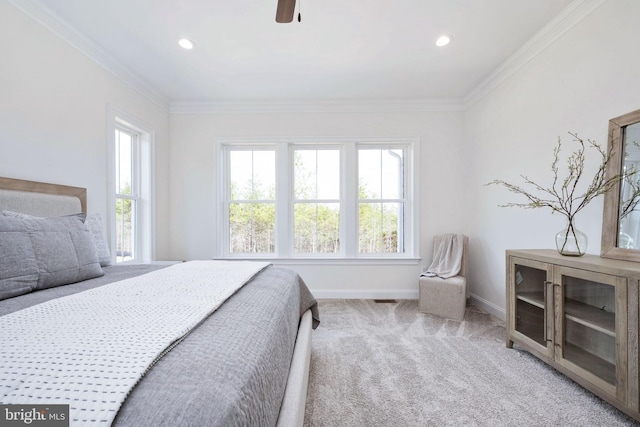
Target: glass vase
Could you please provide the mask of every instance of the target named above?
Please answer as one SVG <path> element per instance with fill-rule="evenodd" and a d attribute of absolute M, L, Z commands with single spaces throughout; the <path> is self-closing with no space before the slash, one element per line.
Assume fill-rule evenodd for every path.
<path fill-rule="evenodd" d="M 556 234 L 556 246 L 559 253 L 566 256 L 581 256 L 585 254 L 587 249 L 588 239 L 585 233 L 575 228 L 572 221 L 569 221 L 566 227 Z"/>

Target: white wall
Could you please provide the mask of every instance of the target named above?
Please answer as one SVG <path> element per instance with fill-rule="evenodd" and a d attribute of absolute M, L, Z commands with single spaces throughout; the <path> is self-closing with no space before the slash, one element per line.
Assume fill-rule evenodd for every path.
<path fill-rule="evenodd" d="M 597 9 L 486 96 L 466 111 L 464 144 L 467 148 L 465 162 L 469 168 L 467 182 L 469 206 L 473 206 L 473 214 L 469 216 L 471 246 L 470 257 L 470 285 L 477 302 L 504 313 L 505 301 L 505 250 L 511 248 L 555 248 L 554 234 L 565 226 L 564 218 L 547 210 L 530 210 L 496 207 L 499 203 L 523 201 L 515 195 L 495 186 L 483 188 L 482 184 L 498 178 L 520 185 L 519 174 L 525 174 L 535 181 L 550 183 L 552 154 L 558 136 L 562 136 L 565 153 L 574 150 L 568 131 L 577 132 L 582 138 L 590 138 L 607 147 L 607 128 L 609 119 L 640 108 L 640 58 L 638 54 L 640 3 L 636 0 L 609 0 Z M 588 253 L 599 254 L 603 201 L 600 197 L 576 217 L 576 226 L 589 235 Z M 597 162 L 599 157 L 590 151 L 588 159 Z"/>
<path fill-rule="evenodd" d="M 171 187 L 171 257 L 175 259 L 191 259 L 212 258 L 215 253 L 216 236 L 215 221 L 216 163 L 214 150 L 216 138 L 231 137 L 418 137 L 420 141 L 421 207 L 420 227 L 422 264 L 431 258 L 431 239 L 436 233 L 463 231 L 466 214 L 462 209 L 465 200 L 461 197 L 464 171 L 461 166 L 462 112 L 329 113 L 289 112 L 288 113 L 227 113 L 171 114 L 170 127 Z M 380 297 L 417 297 L 417 280 L 422 265 L 335 265 L 284 264 L 299 272 L 313 291 L 319 296 Z"/>
<path fill-rule="evenodd" d="M 418 271 L 431 259 L 431 238 L 439 232 L 460 231 L 470 235 L 470 285 L 474 300 L 499 315 L 504 310 L 505 286 L 504 251 L 508 248 L 554 248 L 553 234 L 564 226 L 563 218 L 545 211 L 498 208 L 499 203 L 518 200 L 504 189 L 482 185 L 496 178 L 518 183 L 521 172 L 543 182 L 550 180 L 550 163 L 557 136 L 562 136 L 568 150 L 570 130 L 606 145 L 608 119 L 640 108 L 640 58 L 638 54 L 640 3 L 636 0 L 609 0 L 463 113 L 459 112 L 285 113 L 168 113 L 165 107 L 148 100 L 16 8 L 0 1 L 0 175 L 88 187 L 89 209 L 107 216 L 106 154 L 107 150 L 107 104 L 129 113 L 155 130 L 156 236 L 158 259 L 193 259 L 213 257 L 215 241 L 215 175 L 214 142 L 217 137 L 389 137 L 418 137 L 421 144 L 421 207 L 420 230 L 422 262 L 418 265 L 316 265 L 292 264 L 319 295 L 416 297 Z M 588 253 L 599 254 L 603 199 L 598 199 L 577 217 L 577 225 L 590 236 Z"/>
<path fill-rule="evenodd" d="M 161 250 L 157 251 L 160 258 L 166 256 L 168 220 L 168 194 L 165 190 L 168 186 L 168 108 L 157 104 L 142 96 L 33 19 L 5 2 L 0 3 L 0 176 L 86 187 L 88 191 L 88 210 L 107 217 L 107 106 L 110 105 L 128 113 L 155 130 L 155 147 L 157 240 Z"/>

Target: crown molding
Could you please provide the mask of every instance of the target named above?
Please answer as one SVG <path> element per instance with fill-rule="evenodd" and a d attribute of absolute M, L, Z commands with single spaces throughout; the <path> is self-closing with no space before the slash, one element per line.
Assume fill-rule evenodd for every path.
<path fill-rule="evenodd" d="M 504 62 L 464 98 L 463 102 L 465 111 L 496 88 L 513 74 L 534 58 L 608 0 L 575 0 Z"/>
<path fill-rule="evenodd" d="M 77 49 L 120 80 L 146 98 L 164 108 L 168 107 L 170 100 L 150 85 L 147 81 L 109 54 L 103 49 L 83 35 L 59 16 L 41 4 L 30 0 L 6 0 L 12 5 L 51 31 L 73 47 Z"/>
<path fill-rule="evenodd" d="M 366 100 L 342 99 L 328 100 L 324 99 L 308 100 L 281 100 L 271 99 L 238 101 L 234 100 L 206 101 L 171 101 L 169 109 L 170 113 L 188 114 L 209 113 L 258 113 L 262 112 L 273 113 L 307 112 L 312 113 L 328 113 L 415 112 L 462 111 L 464 106 L 461 99 L 445 98 L 443 99 L 380 99 Z"/>
<path fill-rule="evenodd" d="M 251 100 L 241 101 L 235 100 L 197 101 L 181 100 L 171 101 L 140 76 L 109 54 L 103 49 L 80 33 L 58 15 L 39 3 L 31 0 L 6 0 L 11 4 L 41 24 L 93 60 L 99 65 L 146 98 L 174 113 L 188 114 L 207 113 L 300 112 L 418 112 L 465 111 L 489 93 L 595 10 L 608 0 L 575 0 L 495 70 L 464 98 L 423 99 L 331 100 Z"/>

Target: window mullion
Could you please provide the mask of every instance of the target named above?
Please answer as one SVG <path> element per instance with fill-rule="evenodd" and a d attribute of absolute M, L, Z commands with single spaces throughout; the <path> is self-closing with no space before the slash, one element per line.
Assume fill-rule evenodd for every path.
<path fill-rule="evenodd" d="M 231 195 L 230 186 L 230 151 L 229 147 L 225 147 L 219 146 L 218 149 L 221 154 L 221 160 L 219 163 L 220 170 L 222 171 L 221 182 L 218 188 L 222 209 L 223 214 L 218 218 L 219 232 L 223 239 L 218 239 L 218 251 L 225 256 L 229 256 L 231 252 L 230 245 L 231 238 L 230 235 L 230 220 L 229 216 L 230 208 L 230 199 Z"/>
<path fill-rule="evenodd" d="M 290 146 L 286 143 L 279 143 L 276 148 L 276 215 L 275 222 L 276 246 L 275 251 L 277 257 L 288 257 L 291 255 L 293 243 L 293 216 L 291 211 L 294 206 L 288 201 L 293 198 L 293 189 L 291 183 L 293 180 L 293 158 Z"/>
<path fill-rule="evenodd" d="M 140 193 L 140 151 L 139 136 L 137 133 L 131 136 L 131 194 L 132 198 L 131 205 L 131 221 L 133 230 L 131 232 L 131 238 L 133 241 L 131 244 L 131 248 L 133 252 L 133 259 L 140 259 L 140 243 L 138 237 L 138 227 L 140 226 L 137 213 L 138 205 L 137 201 Z"/>
<path fill-rule="evenodd" d="M 356 257 L 358 246 L 358 210 L 359 206 L 358 199 L 358 181 L 357 158 L 356 143 L 349 143 L 344 145 L 344 154 L 341 158 L 341 175 L 343 178 L 341 182 L 341 227 L 340 236 L 345 257 Z"/>
<path fill-rule="evenodd" d="M 132 196 L 137 199 L 140 193 L 140 163 L 139 158 L 140 154 L 139 151 L 140 147 L 139 140 L 139 135 L 135 134 L 132 138 L 132 180 L 132 184 L 131 188 Z"/>

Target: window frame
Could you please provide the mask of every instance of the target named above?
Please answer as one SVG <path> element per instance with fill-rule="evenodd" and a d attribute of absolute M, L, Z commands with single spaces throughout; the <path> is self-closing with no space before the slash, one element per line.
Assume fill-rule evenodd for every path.
<path fill-rule="evenodd" d="M 277 216 L 278 194 L 278 175 L 277 171 L 278 157 L 277 146 L 269 144 L 261 144 L 260 146 L 252 145 L 241 145 L 227 146 L 222 150 L 223 154 L 222 164 L 225 166 L 222 169 L 224 174 L 222 179 L 224 195 L 222 201 L 223 232 L 221 234 L 225 243 L 224 246 L 225 250 L 224 255 L 229 258 L 245 257 L 258 258 L 263 258 L 273 256 L 277 253 L 278 239 L 277 240 L 278 220 Z M 276 220 L 274 226 L 275 240 L 274 245 L 275 249 L 275 253 L 235 253 L 231 252 L 230 243 L 230 222 L 229 215 L 225 214 L 229 211 L 231 204 L 239 201 L 242 203 L 273 203 L 276 214 Z M 229 164 L 231 151 L 274 151 L 276 164 L 276 174 L 275 178 L 276 182 L 276 195 L 273 201 L 265 199 L 231 199 L 230 172 Z"/>
<path fill-rule="evenodd" d="M 112 263 L 116 264 L 116 158 L 116 129 L 120 129 L 137 135 L 137 142 L 136 157 L 132 172 L 137 177 L 137 198 L 135 214 L 135 226 L 134 259 L 117 263 L 119 265 L 138 263 L 147 263 L 154 260 L 156 251 L 155 244 L 155 186 L 154 148 L 155 142 L 155 132 L 152 127 L 130 114 L 112 105 L 107 105 L 107 173 L 107 199 L 106 226 Z"/>
<path fill-rule="evenodd" d="M 141 222 L 138 213 L 138 206 L 140 202 L 140 146 L 141 134 L 133 129 L 120 123 L 116 123 L 114 132 L 123 132 L 131 137 L 131 184 L 130 195 L 119 193 L 116 185 L 114 194 L 116 205 L 118 200 L 130 200 L 132 203 L 132 227 L 132 255 L 130 260 L 122 261 L 118 261 L 118 256 L 116 251 L 115 255 L 116 263 L 120 264 L 137 262 L 140 257 L 139 251 L 140 247 L 140 235 L 138 228 Z M 118 158 L 118 149 L 116 149 L 114 143 L 114 148 L 116 152 L 115 160 L 116 164 L 114 177 L 117 185 L 119 179 Z M 117 225 L 114 221 L 116 232 L 115 244 L 117 252 Z M 118 137 L 114 136 L 116 142 L 118 142 Z"/>
<path fill-rule="evenodd" d="M 344 144 L 337 143 L 333 142 L 329 143 L 305 142 L 294 142 L 288 144 L 288 153 L 287 164 L 290 178 L 288 182 L 287 189 L 288 218 L 290 218 L 290 222 L 286 224 L 287 228 L 288 244 L 287 248 L 288 258 L 309 259 L 320 258 L 318 259 L 345 258 L 345 250 L 344 245 L 345 239 L 343 223 L 345 215 L 344 211 L 345 203 L 344 191 L 345 179 L 343 179 L 345 168 Z M 340 229 L 339 236 L 341 243 L 339 252 L 333 253 L 295 253 L 294 230 L 295 223 L 294 210 L 296 202 L 295 195 L 295 188 L 294 151 L 298 149 L 301 150 L 335 150 L 339 151 L 340 163 L 339 167 L 341 178 L 339 184 L 339 197 L 338 202 L 340 206 Z M 308 199 L 317 203 L 321 203 L 329 199 Z M 305 203 L 308 201 L 303 201 L 299 203 Z"/>
<path fill-rule="evenodd" d="M 342 264 L 343 263 L 415 263 L 419 261 L 419 170 L 415 166 L 419 157 L 419 140 L 414 137 L 396 137 L 390 138 L 219 138 L 216 142 L 216 155 L 219 172 L 216 176 L 219 181 L 216 204 L 220 207 L 217 222 L 218 243 L 216 249 L 216 258 L 245 259 L 285 260 L 289 263 L 301 262 Z M 228 207 L 230 186 L 229 177 L 228 150 L 241 149 L 276 149 L 276 191 L 275 250 L 274 254 L 230 253 Z M 295 149 L 340 149 L 340 240 L 340 251 L 336 253 L 295 253 L 293 232 L 294 186 L 293 153 Z M 404 240 L 405 250 L 401 253 L 359 253 L 358 194 L 358 148 L 396 149 L 403 148 L 406 157 L 404 164 L 404 198 L 405 202 Z"/>
<path fill-rule="evenodd" d="M 376 257 L 382 255 L 391 255 L 391 256 L 403 254 L 407 252 L 406 247 L 406 231 L 407 223 L 406 219 L 408 210 L 407 208 L 410 204 L 412 198 L 407 195 L 408 190 L 412 184 L 406 171 L 407 165 L 410 161 L 411 157 L 410 152 L 411 146 L 404 144 L 396 144 L 392 145 L 378 144 L 357 144 L 356 151 L 358 171 L 357 177 L 359 178 L 359 170 L 360 166 L 359 157 L 359 150 L 402 150 L 404 156 L 403 160 L 402 181 L 402 197 L 394 198 L 381 197 L 376 199 L 362 199 L 358 196 L 356 199 L 356 214 L 359 219 L 359 210 L 362 203 L 367 203 L 384 205 L 386 203 L 395 203 L 403 205 L 403 211 L 402 215 L 404 220 L 399 224 L 402 229 L 402 233 L 398 233 L 398 240 L 402 241 L 402 245 L 405 249 L 403 253 L 369 253 L 360 256 L 371 256 Z M 411 212 L 409 212 L 409 222 L 412 219 Z M 358 234 L 360 229 L 358 220 Z"/>

